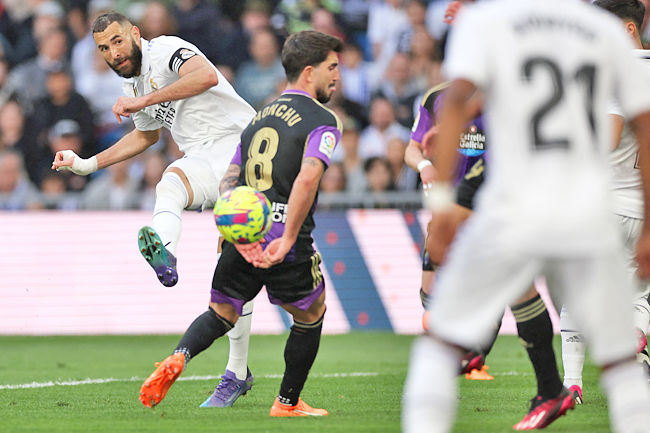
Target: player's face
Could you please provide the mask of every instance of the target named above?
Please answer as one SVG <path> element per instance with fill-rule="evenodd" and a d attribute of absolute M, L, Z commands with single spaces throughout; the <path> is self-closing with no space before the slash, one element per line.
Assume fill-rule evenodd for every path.
<path fill-rule="evenodd" d="M 139 42 L 139 32 L 136 27 L 132 27 L 130 31 L 124 28 L 117 22 L 113 22 L 102 32 L 95 33 L 94 38 L 100 52 L 107 64 L 120 76 L 124 78 L 130 78 L 140 74 L 142 59 L 142 52 L 137 42 Z"/>
<path fill-rule="evenodd" d="M 340 78 L 338 67 L 338 54 L 332 50 L 325 61 L 318 65 L 315 69 L 316 97 L 317 100 L 322 103 L 327 103 L 331 98 L 332 94 L 336 89 L 336 83 Z"/>

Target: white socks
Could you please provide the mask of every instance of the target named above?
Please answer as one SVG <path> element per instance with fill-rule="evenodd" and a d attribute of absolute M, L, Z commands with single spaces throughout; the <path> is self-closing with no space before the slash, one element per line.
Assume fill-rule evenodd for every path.
<path fill-rule="evenodd" d="M 156 230 L 167 250 L 175 255 L 182 228 L 181 212 L 187 205 L 189 197 L 188 193 L 181 179 L 176 173 L 170 172 L 164 174 L 161 180 L 156 187 L 156 198 L 152 223 L 152 227 Z"/>
<path fill-rule="evenodd" d="M 405 385 L 402 406 L 402 428 L 404 433 L 442 433 L 451 431 L 455 415 L 457 400 L 457 380 L 460 362 L 460 352 L 450 346 L 426 336 L 417 339 L 412 347 L 409 369 Z"/>
<path fill-rule="evenodd" d="M 650 433 L 650 386 L 639 364 L 631 361 L 606 369 L 601 376 L 601 383 L 607 395 L 609 404 L 610 423 L 615 433 Z"/>
<path fill-rule="evenodd" d="M 247 376 L 247 364 L 251 325 L 253 306 L 254 302 L 252 300 L 243 305 L 242 314 L 237 321 L 234 328 L 227 333 L 230 343 L 230 347 L 228 363 L 226 369 L 232 371 L 239 380 L 245 380 Z"/>
<path fill-rule="evenodd" d="M 560 318 L 562 345 L 562 356 L 564 371 L 564 378 L 563 385 L 567 388 L 574 385 L 578 385 L 582 389 L 583 385 L 582 380 L 582 375 L 585 359 L 586 340 L 577 329 L 566 309 L 562 307 Z"/>

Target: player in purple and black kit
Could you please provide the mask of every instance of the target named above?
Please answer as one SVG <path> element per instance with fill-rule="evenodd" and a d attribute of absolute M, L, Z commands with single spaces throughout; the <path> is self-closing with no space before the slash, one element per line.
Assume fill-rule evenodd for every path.
<path fill-rule="evenodd" d="M 561 403 L 566 391 L 563 387 L 557 368 L 554 350 L 552 346 L 553 332 L 552 323 L 544 302 L 532 285 L 528 293 L 515 304 L 510 307 L 517 322 L 518 335 L 523 341 L 534 368 L 538 385 L 538 395 L 534 400 L 549 402 L 556 400 Z M 469 123 L 466 133 L 461 136 L 458 151 L 463 155 L 457 167 L 456 182 L 456 202 L 453 209 L 457 229 L 472 213 L 475 196 L 485 178 L 486 163 L 489 159 L 485 134 L 483 132 L 483 119 L 480 114 Z M 435 169 L 429 159 L 424 156 L 430 153 L 429 139 L 435 143 L 436 118 L 447 84 L 442 84 L 431 89 L 424 96 L 412 129 L 411 138 L 405 158 L 408 165 L 420 172 L 426 195 L 427 183 L 435 181 Z M 445 240 L 438 240 L 430 254 L 424 247 L 421 297 L 424 308 L 427 309 L 428 298 L 434 283 L 436 265 L 443 261 L 448 244 Z M 472 370 L 465 376 L 469 379 L 488 380 L 493 378 L 481 366 L 484 359 L 477 360 L 472 352 L 464 358 L 462 362 L 473 362 L 481 368 Z M 496 339 L 501 322 L 495 324 L 494 337 L 486 347 L 481 348 L 484 356 L 489 353 Z M 560 415 L 539 418 L 546 426 Z M 462 364 L 463 372 L 467 372 L 473 366 Z M 426 326 L 427 316 L 426 312 L 422 323 Z M 431 247 L 431 238 L 425 243 Z M 451 239 L 455 233 L 449 233 Z"/>
<path fill-rule="evenodd" d="M 293 315 L 294 321 L 284 352 L 286 367 L 279 394 L 270 411 L 270 416 L 323 416 L 329 414 L 326 410 L 312 408 L 299 397 L 318 352 L 325 309 L 325 285 L 319 266 L 322 257 L 314 250 L 311 232 L 314 227 L 313 214 L 320 180 L 329 163 L 333 151 L 341 136 L 342 126 L 337 116 L 321 104 L 329 101 L 339 77 L 337 53 L 344 47 L 339 39 L 314 31 L 306 31 L 290 35 L 282 49 L 282 61 L 287 77 L 287 90 L 277 99 L 261 109 L 242 133 L 240 145 L 221 184 L 222 192 L 241 184 L 256 188 L 268 197 L 273 207 L 273 227 L 261 243 L 238 245 L 224 242 L 223 251 L 214 274 L 209 309 L 191 324 L 172 355 L 163 361 L 141 387 L 141 398 L 153 405 L 158 404 L 190 359 L 206 349 L 234 326 L 242 312 L 242 306 L 256 296 L 265 285 L 271 303 L 277 304 Z"/>

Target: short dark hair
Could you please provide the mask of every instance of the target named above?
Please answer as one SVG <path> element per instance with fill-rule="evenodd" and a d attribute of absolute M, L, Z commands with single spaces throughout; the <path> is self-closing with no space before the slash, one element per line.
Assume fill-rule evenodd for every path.
<path fill-rule="evenodd" d="M 296 82 L 303 70 L 308 66 L 315 66 L 326 60 L 328 55 L 333 51 L 339 53 L 343 50 L 343 42 L 338 38 L 319 32 L 311 30 L 306 30 L 290 35 L 285 42 L 282 51 L 281 57 L 287 80 L 290 84 Z"/>
<path fill-rule="evenodd" d="M 639 31 L 641 31 L 641 27 L 644 19 L 645 11 L 645 5 L 639 0 L 596 0 L 593 4 L 615 15 L 624 20 L 629 20 L 633 22 Z"/>
<path fill-rule="evenodd" d="M 114 22 L 118 22 L 122 27 L 127 27 L 131 25 L 131 23 L 126 16 L 118 12 L 114 11 L 111 11 L 100 14 L 95 21 L 92 27 L 93 34 L 105 31 L 108 26 Z"/>

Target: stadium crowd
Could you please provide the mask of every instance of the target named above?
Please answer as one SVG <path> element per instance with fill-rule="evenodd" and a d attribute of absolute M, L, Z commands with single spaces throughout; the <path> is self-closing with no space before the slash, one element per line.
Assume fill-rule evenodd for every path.
<path fill-rule="evenodd" d="M 417 191 L 420 176 L 404 164 L 404 154 L 416 111 L 425 91 L 441 82 L 440 63 L 446 28 L 443 17 L 448 0 L 251 0 L 236 2 L 206 0 L 146 1 L 107 0 L 31 1 L 7 0 L 0 2 L 0 210 L 45 209 L 153 209 L 155 186 L 167 165 L 182 156 L 167 130 L 157 144 L 138 157 L 85 178 L 67 171 L 57 172 L 50 169 L 55 152 L 68 148 L 85 158 L 111 146 L 134 127 L 130 121 L 118 123 L 110 108 L 122 94 L 122 81 L 99 56 L 89 27 L 97 16 L 108 9 L 123 12 L 139 27 L 145 40 L 162 35 L 176 35 L 197 45 L 233 85 L 238 93 L 256 109 L 277 97 L 286 84 L 278 53 L 290 33 L 310 28 L 341 38 L 346 46 L 340 56 L 341 88 L 328 105 L 343 120 L 345 131 L 320 187 L 323 192 L 348 192 Z"/>

